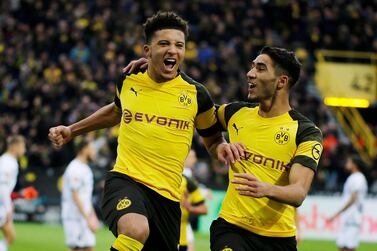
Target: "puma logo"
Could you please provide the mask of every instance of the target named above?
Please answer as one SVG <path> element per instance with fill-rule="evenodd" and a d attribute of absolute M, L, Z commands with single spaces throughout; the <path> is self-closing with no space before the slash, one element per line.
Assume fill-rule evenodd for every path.
<path fill-rule="evenodd" d="M 132 87 L 131 86 L 130 91 L 134 92 L 135 96 L 138 96 L 138 91 L 137 91 Z M 142 89 L 138 90 L 141 91 L 141 90 Z"/>
<path fill-rule="evenodd" d="M 233 122 L 232 126 L 236 131 L 237 136 L 238 135 L 239 130 L 243 128 L 243 127 L 238 128 L 236 124 L 234 123 Z"/>

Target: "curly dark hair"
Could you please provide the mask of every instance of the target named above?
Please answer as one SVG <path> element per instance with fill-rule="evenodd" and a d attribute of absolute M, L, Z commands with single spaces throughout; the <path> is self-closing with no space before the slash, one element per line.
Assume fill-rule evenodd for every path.
<path fill-rule="evenodd" d="M 155 32 L 159 30 L 166 29 L 175 29 L 179 30 L 183 32 L 185 36 L 185 39 L 187 39 L 188 33 L 188 23 L 174 12 L 168 11 L 160 11 L 156 13 L 156 14 L 149 18 L 147 20 L 143 25 L 144 29 L 145 37 L 147 43 L 151 43 L 150 42 Z"/>
<path fill-rule="evenodd" d="M 284 74 L 288 75 L 289 79 L 289 85 L 290 89 L 298 80 L 300 75 L 301 68 L 301 64 L 295 55 L 293 51 L 289 51 L 283 48 L 264 46 L 260 52 L 260 54 L 265 54 L 269 56 L 272 60 L 274 64 L 275 69 L 278 74 Z"/>

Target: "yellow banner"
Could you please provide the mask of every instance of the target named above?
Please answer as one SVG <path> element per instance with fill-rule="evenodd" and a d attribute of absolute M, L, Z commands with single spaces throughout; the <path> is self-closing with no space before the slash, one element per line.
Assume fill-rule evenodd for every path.
<path fill-rule="evenodd" d="M 316 73 L 315 78 L 317 86 L 323 97 L 353 98 L 362 99 L 366 99 L 372 102 L 377 101 L 377 67 L 374 65 L 358 64 L 325 62 L 320 62 L 316 64 Z"/>

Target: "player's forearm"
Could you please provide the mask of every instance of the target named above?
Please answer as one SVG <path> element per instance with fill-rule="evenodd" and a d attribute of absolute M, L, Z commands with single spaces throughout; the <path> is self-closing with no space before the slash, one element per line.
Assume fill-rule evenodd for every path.
<path fill-rule="evenodd" d="M 117 125 L 120 121 L 121 117 L 121 112 L 113 102 L 111 104 L 104 106 L 88 117 L 73 124 L 69 126 L 73 137 L 92 131 Z"/>
<path fill-rule="evenodd" d="M 82 216 L 83 216 L 86 220 L 89 215 L 89 213 L 85 212 L 84 207 L 79 197 L 79 195 L 77 191 L 72 191 L 72 197 L 75 204 L 79 210 Z"/>
<path fill-rule="evenodd" d="M 203 138 L 203 141 L 206 148 L 208 152 L 212 157 L 217 158 L 217 149 L 218 145 L 223 143 L 227 143 L 221 133 L 220 132 L 215 135 L 210 137 L 207 137 Z"/>
<path fill-rule="evenodd" d="M 189 213 L 195 215 L 201 215 L 206 214 L 208 213 L 208 209 L 206 205 L 205 204 L 202 204 L 198 205 L 191 205 L 189 209 L 188 210 Z"/>
<path fill-rule="evenodd" d="M 353 192 L 355 193 L 352 193 L 351 197 L 347 202 L 335 215 L 336 216 L 340 215 L 341 213 L 345 211 L 355 203 L 357 199 L 357 193 Z"/>
<path fill-rule="evenodd" d="M 299 207 L 303 202 L 306 197 L 308 191 L 302 187 L 297 185 L 291 185 L 283 186 L 271 185 L 269 189 L 268 190 L 266 197 L 277 201 L 283 203 L 288 204 L 295 207 Z"/>

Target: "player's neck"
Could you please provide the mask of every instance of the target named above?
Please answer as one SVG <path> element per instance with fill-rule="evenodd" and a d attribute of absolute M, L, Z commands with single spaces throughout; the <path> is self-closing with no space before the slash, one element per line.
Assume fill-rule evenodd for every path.
<path fill-rule="evenodd" d="M 78 155 L 77 158 L 80 162 L 87 164 L 88 162 L 88 158 L 84 155 Z"/>
<path fill-rule="evenodd" d="M 259 103 L 259 112 L 258 112 L 261 117 L 269 118 L 279 116 L 291 110 L 288 99 L 271 99 L 267 100 L 264 100 Z"/>
<path fill-rule="evenodd" d="M 354 174 L 360 172 L 360 170 L 359 170 L 355 168 L 351 170 L 351 174 Z"/>
<path fill-rule="evenodd" d="M 17 152 L 11 149 L 10 149 L 6 151 L 7 152 L 5 153 L 10 155 L 16 159 L 18 158 Z"/>

